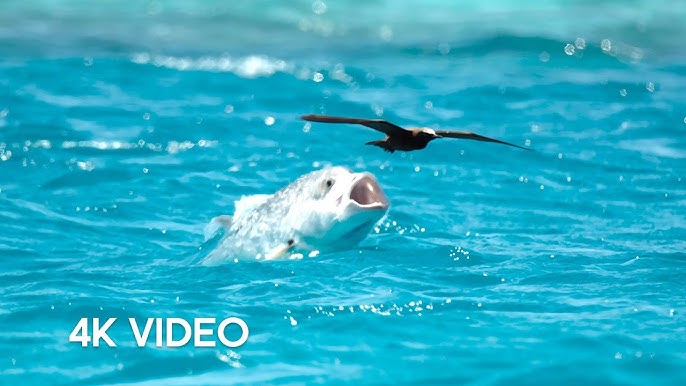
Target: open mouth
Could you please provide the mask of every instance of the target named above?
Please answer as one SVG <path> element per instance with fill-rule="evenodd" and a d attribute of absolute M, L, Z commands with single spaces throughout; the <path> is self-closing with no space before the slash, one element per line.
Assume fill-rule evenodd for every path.
<path fill-rule="evenodd" d="M 350 199 L 355 202 L 361 207 L 366 208 L 375 208 L 384 209 L 389 206 L 389 201 L 385 194 L 375 179 L 369 175 L 364 175 L 355 182 L 350 192 Z"/>

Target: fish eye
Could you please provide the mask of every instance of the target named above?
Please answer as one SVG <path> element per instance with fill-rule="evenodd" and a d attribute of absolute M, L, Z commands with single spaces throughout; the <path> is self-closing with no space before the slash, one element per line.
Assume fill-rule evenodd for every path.
<path fill-rule="evenodd" d="M 326 186 L 327 188 L 331 188 L 335 182 L 333 179 L 330 178 L 326 180 Z"/>

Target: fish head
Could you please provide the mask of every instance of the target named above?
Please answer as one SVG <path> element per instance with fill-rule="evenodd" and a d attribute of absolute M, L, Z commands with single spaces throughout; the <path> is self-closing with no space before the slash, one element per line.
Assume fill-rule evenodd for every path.
<path fill-rule="evenodd" d="M 310 199 L 302 201 L 306 206 L 297 210 L 301 215 L 300 236 L 305 243 L 320 250 L 333 249 L 356 245 L 366 237 L 372 228 L 387 212 L 390 204 L 389 200 L 373 175 L 367 172 L 355 173 L 346 168 L 340 167 L 333 167 L 312 172 L 309 187 L 309 193 Z"/>

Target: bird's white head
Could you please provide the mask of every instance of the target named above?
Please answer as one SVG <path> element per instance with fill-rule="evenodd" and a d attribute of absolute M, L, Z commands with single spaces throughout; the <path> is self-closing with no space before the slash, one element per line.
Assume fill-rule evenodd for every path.
<path fill-rule="evenodd" d="M 423 127 L 425 128 L 422 128 L 422 132 L 427 135 L 435 138 L 439 137 L 435 131 L 436 130 L 427 127 Z"/>

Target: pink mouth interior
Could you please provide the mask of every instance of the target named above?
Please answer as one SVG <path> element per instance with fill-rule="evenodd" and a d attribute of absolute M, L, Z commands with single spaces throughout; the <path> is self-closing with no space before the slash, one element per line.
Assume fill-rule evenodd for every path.
<path fill-rule="evenodd" d="M 379 204 L 383 207 L 387 207 L 389 203 L 388 199 L 381 188 L 378 184 L 375 179 L 369 176 L 365 176 L 356 181 L 350 193 L 350 199 L 363 206 L 374 204 Z"/>

